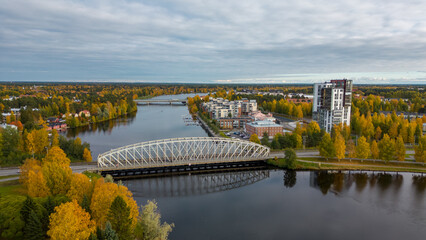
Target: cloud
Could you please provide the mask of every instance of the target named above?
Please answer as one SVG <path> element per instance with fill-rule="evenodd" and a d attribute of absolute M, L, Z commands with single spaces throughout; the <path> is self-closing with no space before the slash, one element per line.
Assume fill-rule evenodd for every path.
<path fill-rule="evenodd" d="M 122 79 L 167 82 L 213 82 L 218 79 L 258 79 L 262 81 L 272 81 L 268 76 L 275 74 L 291 74 L 345 72 L 413 72 L 426 70 L 426 16 L 422 10 L 426 9 L 426 1 L 374 0 L 334 1 L 330 0 L 308 1 L 293 0 L 283 1 L 262 0 L 233 1 L 159 0 L 155 1 L 111 0 L 76 1 L 54 0 L 0 0 L 0 53 L 0 80 L 62 80 L 66 79 L 81 80 L 105 80 Z"/>

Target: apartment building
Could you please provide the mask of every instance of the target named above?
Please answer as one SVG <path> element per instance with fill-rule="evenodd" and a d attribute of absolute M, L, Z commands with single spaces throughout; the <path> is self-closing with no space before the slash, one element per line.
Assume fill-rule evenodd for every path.
<path fill-rule="evenodd" d="M 343 79 L 341 80 L 331 80 L 330 82 L 320 83 L 315 83 L 314 86 L 313 111 L 313 120 L 317 121 L 320 127 L 326 131 L 326 132 L 330 133 L 333 125 L 338 124 L 345 124 L 350 125 L 351 108 L 352 92 L 352 80 Z"/>

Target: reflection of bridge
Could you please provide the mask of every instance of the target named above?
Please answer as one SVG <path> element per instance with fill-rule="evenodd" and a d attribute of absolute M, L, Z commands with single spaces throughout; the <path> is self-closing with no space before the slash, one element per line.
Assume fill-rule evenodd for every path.
<path fill-rule="evenodd" d="M 155 104 L 162 105 L 166 104 L 169 105 L 177 104 L 182 105 L 180 104 L 186 105 L 187 103 L 187 99 L 148 99 L 144 100 L 133 100 L 139 105 L 151 105 Z"/>
<path fill-rule="evenodd" d="M 159 197 L 170 197 L 185 196 L 200 195 L 234 189 L 253 184 L 269 177 L 269 170 L 255 170 L 253 171 L 223 172 L 206 174 L 190 175 L 184 175 L 169 177 L 162 177 L 138 179 L 137 181 L 126 181 L 125 183 L 132 192 L 135 197 L 150 197 L 154 198 Z"/>
<path fill-rule="evenodd" d="M 124 173 L 128 170 L 133 170 L 138 169 L 142 171 L 149 169 L 168 168 L 173 168 L 181 166 L 188 166 L 192 168 L 199 166 L 214 165 L 232 163 L 243 163 L 269 159 L 270 148 L 252 142 L 239 140 L 240 139 L 199 137 L 188 137 L 186 138 L 179 138 L 151 141 L 134 144 L 111 150 L 98 156 L 98 171 L 103 172 L 120 171 Z"/>

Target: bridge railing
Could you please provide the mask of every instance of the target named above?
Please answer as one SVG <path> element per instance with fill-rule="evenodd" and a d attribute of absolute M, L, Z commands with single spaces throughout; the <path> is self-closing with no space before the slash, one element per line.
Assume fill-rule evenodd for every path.
<path fill-rule="evenodd" d="M 98 167 L 104 169 L 112 169 L 141 168 L 182 165 L 191 164 L 218 163 L 224 162 L 247 161 L 262 160 L 268 157 L 270 152 L 269 148 L 262 145 L 251 142 L 239 140 L 239 139 L 199 137 L 189 137 L 185 138 L 175 138 L 143 142 L 126 146 L 111 150 L 98 156 Z"/>

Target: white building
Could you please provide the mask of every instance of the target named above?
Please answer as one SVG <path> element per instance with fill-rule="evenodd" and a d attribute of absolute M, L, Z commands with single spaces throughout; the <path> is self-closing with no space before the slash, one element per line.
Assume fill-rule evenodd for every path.
<path fill-rule="evenodd" d="M 345 124 L 350 125 L 351 104 L 352 94 L 352 80 L 342 79 L 344 80 L 331 80 L 330 82 L 320 83 L 315 83 L 314 86 L 313 111 L 313 119 L 317 121 L 320 127 L 327 132 L 331 132 L 333 125 L 338 124 Z"/>

